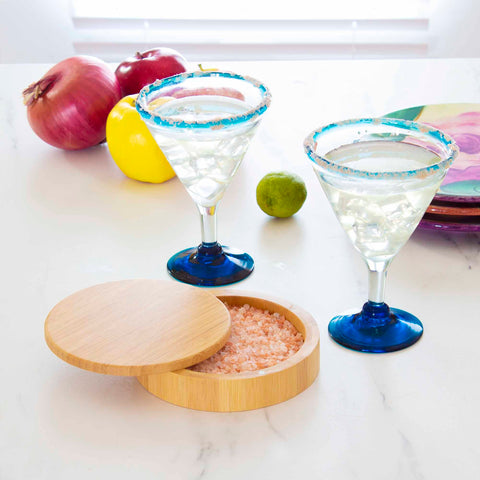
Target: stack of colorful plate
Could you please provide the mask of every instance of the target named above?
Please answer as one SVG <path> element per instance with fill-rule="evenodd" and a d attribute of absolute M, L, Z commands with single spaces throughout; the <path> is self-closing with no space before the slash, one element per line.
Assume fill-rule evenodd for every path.
<path fill-rule="evenodd" d="M 480 203 L 456 202 L 451 202 L 434 199 L 426 212 L 419 225 L 419 228 L 438 230 L 444 230 L 458 232 L 475 232 L 480 231 Z"/>
<path fill-rule="evenodd" d="M 434 126 L 448 134 L 456 141 L 460 151 L 459 155 L 449 170 L 439 190 L 420 223 L 419 228 L 434 230 L 442 230 L 456 232 L 475 232 L 480 231 L 480 104 L 443 104 L 419 106 L 390 113 L 384 116 L 416 121 Z"/>

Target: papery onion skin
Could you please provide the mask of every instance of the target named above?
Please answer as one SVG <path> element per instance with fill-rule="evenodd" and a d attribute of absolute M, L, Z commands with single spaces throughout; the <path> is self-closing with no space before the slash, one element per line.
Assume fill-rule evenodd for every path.
<path fill-rule="evenodd" d="M 27 106 L 27 117 L 30 125 L 36 134 L 47 143 L 55 147 L 68 150 L 77 150 L 87 148 L 100 143 L 105 140 L 105 131 L 108 114 L 121 98 L 121 89 L 115 74 L 106 63 L 99 59 L 89 56 L 75 56 L 62 61 L 53 67 L 37 82 L 29 86 L 24 92 L 24 101 Z"/>

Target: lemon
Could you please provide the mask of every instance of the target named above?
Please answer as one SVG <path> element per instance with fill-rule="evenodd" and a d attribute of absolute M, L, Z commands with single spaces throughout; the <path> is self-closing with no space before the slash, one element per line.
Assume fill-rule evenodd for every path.
<path fill-rule="evenodd" d="M 115 105 L 108 116 L 106 126 L 106 138 L 108 148 L 113 159 L 119 168 L 126 176 L 139 181 L 151 183 L 162 183 L 174 177 L 175 173 L 136 109 L 135 104 L 137 95 L 131 95 L 123 98 Z M 169 101 L 172 97 L 164 97 L 158 99 L 156 107 L 161 103 Z"/>
<path fill-rule="evenodd" d="M 289 172 L 271 172 L 263 177 L 257 185 L 256 194 L 257 203 L 262 210 L 267 214 L 271 216 L 283 218 L 289 217 L 298 212 L 304 203 L 307 196 L 307 192 L 305 184 L 301 178 L 297 175 Z"/>

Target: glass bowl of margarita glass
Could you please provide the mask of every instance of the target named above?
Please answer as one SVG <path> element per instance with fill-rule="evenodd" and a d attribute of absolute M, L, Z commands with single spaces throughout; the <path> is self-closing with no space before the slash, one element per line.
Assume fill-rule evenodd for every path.
<path fill-rule="evenodd" d="M 271 95 L 267 87 L 253 78 L 229 72 L 213 71 L 200 71 L 181 74 L 154 82 L 142 89 L 137 98 L 136 105 L 138 111 L 181 182 L 195 203 L 200 213 L 202 238 L 200 245 L 180 251 L 168 260 L 167 269 L 174 278 L 186 283 L 203 286 L 218 286 L 234 283 L 247 277 L 254 269 L 254 260 L 247 253 L 220 245 L 217 241 L 216 230 L 216 212 L 218 204 L 240 165 L 263 115 L 270 104 Z"/>
<path fill-rule="evenodd" d="M 458 148 L 452 139 L 437 129 L 414 122 L 385 118 L 367 118 L 342 121 L 319 128 L 310 133 L 304 143 L 305 151 L 312 162 L 313 168 L 326 196 L 332 207 L 338 220 L 355 248 L 363 258 L 368 268 L 368 299 L 359 313 L 335 316 L 330 322 L 328 329 L 331 337 L 341 345 L 359 351 L 377 353 L 396 351 L 410 346 L 420 338 L 423 332 L 423 325 L 417 317 L 401 309 L 389 307 L 384 300 L 385 279 L 388 266 L 416 228 L 458 152 Z"/>

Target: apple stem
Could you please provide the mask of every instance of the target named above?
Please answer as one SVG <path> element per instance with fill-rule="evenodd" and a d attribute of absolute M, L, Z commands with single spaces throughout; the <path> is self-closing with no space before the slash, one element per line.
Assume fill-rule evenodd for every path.
<path fill-rule="evenodd" d="M 145 56 L 141 53 L 137 51 L 135 55 L 136 58 L 139 59 L 143 59 L 144 57 Z"/>
<path fill-rule="evenodd" d="M 198 64 L 198 66 L 201 72 L 209 72 L 218 71 L 218 69 L 216 68 L 203 68 L 202 64 Z"/>
<path fill-rule="evenodd" d="M 23 103 L 28 106 L 36 101 L 50 89 L 53 85 L 56 79 L 56 75 L 49 75 L 30 85 L 22 92 L 23 98 Z"/>

